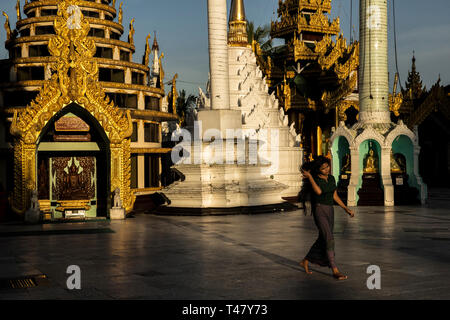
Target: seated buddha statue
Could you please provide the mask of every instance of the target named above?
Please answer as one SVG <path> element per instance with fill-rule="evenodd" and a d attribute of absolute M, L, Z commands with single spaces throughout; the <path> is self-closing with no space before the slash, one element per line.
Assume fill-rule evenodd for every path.
<path fill-rule="evenodd" d="M 391 151 L 390 162 L 391 172 L 403 172 L 403 171 L 399 164 L 396 160 L 394 156 L 392 149 Z"/>
<path fill-rule="evenodd" d="M 374 173 L 378 172 L 377 165 L 376 157 L 374 156 L 374 152 L 372 148 L 371 150 L 370 148 L 368 157 L 366 159 L 364 170 L 365 173 Z"/>
<path fill-rule="evenodd" d="M 64 185 L 63 196 L 64 200 L 75 200 L 88 199 L 87 193 L 84 191 L 83 184 L 80 173 L 78 173 L 78 169 L 73 161 L 71 166 L 68 169 L 68 174 L 65 174 L 64 181 Z"/>

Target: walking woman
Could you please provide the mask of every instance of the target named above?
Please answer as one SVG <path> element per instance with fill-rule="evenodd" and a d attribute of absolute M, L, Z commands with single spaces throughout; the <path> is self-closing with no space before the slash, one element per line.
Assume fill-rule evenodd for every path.
<path fill-rule="evenodd" d="M 339 271 L 335 263 L 334 242 L 333 232 L 334 220 L 334 211 L 333 207 L 334 201 L 348 213 L 353 218 L 355 213 L 347 207 L 338 196 L 336 189 L 336 183 L 333 175 L 330 175 L 330 160 L 323 156 L 316 158 L 312 174 L 309 170 L 302 170 L 302 175 L 310 181 L 313 191 L 313 215 L 315 223 L 319 231 L 319 236 L 304 259 L 300 263 L 307 274 L 311 274 L 308 265 L 310 262 L 322 266 L 327 266 L 332 269 L 334 277 L 339 280 L 344 280 L 348 278 Z"/>

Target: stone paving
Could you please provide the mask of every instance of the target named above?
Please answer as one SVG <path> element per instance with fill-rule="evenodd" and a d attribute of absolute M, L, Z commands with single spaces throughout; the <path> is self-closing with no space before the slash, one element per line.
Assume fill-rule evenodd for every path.
<path fill-rule="evenodd" d="M 37 225 L 31 226 L 10 223 L 0 225 L 0 279 L 10 279 L 25 276 L 44 274 L 48 277 L 36 287 L 15 289 L 0 287 L 0 299 L 188 299 L 192 300 L 265 299 L 450 299 L 449 265 L 450 261 L 450 200 L 441 197 L 438 204 L 424 207 L 357 207 L 354 219 L 349 218 L 340 208 L 335 207 L 335 226 L 336 260 L 340 270 L 349 276 L 349 280 L 339 281 L 332 278 L 330 269 L 312 265 L 313 274 L 308 276 L 298 264 L 318 236 L 312 217 L 303 215 L 303 210 L 271 214 L 191 217 L 140 214 L 123 221 L 103 221 Z M 65 271 L 69 265 L 78 265 L 81 270 L 81 290 L 69 290 L 66 283 L 69 276 Z M 369 290 L 367 286 L 367 267 L 375 264 L 381 269 L 381 289 Z"/>

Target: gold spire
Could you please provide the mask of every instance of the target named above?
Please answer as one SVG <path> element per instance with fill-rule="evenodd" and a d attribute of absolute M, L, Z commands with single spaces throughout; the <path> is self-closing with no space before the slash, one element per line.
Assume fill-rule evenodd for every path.
<path fill-rule="evenodd" d="M 229 25 L 228 40 L 228 44 L 234 46 L 249 46 L 247 32 L 247 23 L 245 15 L 244 0 L 232 0 L 230 12 Z"/>
<path fill-rule="evenodd" d="M 230 12 L 230 22 L 237 22 L 235 21 L 246 22 L 245 11 L 243 0 L 232 0 Z"/>
<path fill-rule="evenodd" d="M 17 21 L 21 20 L 21 18 L 22 20 L 21 15 L 20 0 L 17 0 L 16 6 L 17 16 Z"/>

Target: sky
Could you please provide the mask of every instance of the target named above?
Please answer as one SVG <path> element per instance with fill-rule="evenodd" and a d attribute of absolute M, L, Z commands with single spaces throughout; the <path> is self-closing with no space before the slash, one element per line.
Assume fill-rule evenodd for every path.
<path fill-rule="evenodd" d="M 141 63 L 144 52 L 146 35 L 150 33 L 152 42 L 155 30 L 160 49 L 164 52 L 163 64 L 165 72 L 165 82 L 170 81 L 176 72 L 178 76 L 177 85 L 178 90 L 185 89 L 188 94 L 198 95 L 198 86 L 205 90 L 209 67 L 207 21 L 207 0 L 122 0 L 124 12 L 123 23 L 125 30 L 122 40 L 127 41 L 129 21 L 134 18 L 136 52 L 133 57 L 133 61 Z M 389 66 L 391 90 L 392 91 L 393 76 L 396 70 L 395 61 L 393 17 L 393 5 L 395 1 L 398 67 L 403 87 L 410 69 L 413 51 L 415 51 L 417 69 L 421 74 L 424 85 L 429 89 L 440 76 L 442 85 L 450 84 L 450 20 L 448 16 L 450 5 L 450 0 L 388 0 L 389 22 Z M 331 18 L 340 17 L 341 31 L 348 42 L 351 27 L 353 39 L 357 39 L 359 32 L 359 0 L 332 0 Z M 255 22 L 255 26 L 267 24 L 277 19 L 278 0 L 244 0 L 247 20 Z M 15 27 L 16 19 L 15 6 L 16 0 L 0 0 L 1 8 L 10 16 L 11 28 Z M 0 46 L 0 60 L 8 57 L 5 47 Z M 0 26 L 0 42 L 4 43 L 6 36 L 4 28 Z M 228 11 L 232 0 L 227 0 Z M 118 9 L 121 0 L 117 0 L 116 5 Z M 2 20 L 0 24 L 3 25 L 4 17 L 0 16 Z M 25 0 L 21 0 L 22 8 Z M 352 24 L 349 23 L 352 15 Z"/>

